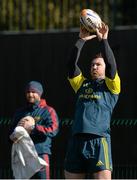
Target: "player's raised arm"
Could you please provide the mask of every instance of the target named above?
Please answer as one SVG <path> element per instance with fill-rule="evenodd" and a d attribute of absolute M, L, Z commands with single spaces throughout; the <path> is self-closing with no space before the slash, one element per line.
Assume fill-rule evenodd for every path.
<path fill-rule="evenodd" d="M 97 36 L 95 35 L 90 35 L 90 31 L 89 33 L 81 24 L 80 29 L 79 38 L 75 44 L 75 45 L 72 49 L 72 50 L 68 59 L 68 74 L 69 78 L 72 78 L 78 76 L 81 72 L 78 66 L 78 62 L 82 48 L 84 44 L 87 40 L 93 39 L 93 38 Z"/>
<path fill-rule="evenodd" d="M 106 64 L 106 76 L 111 79 L 114 79 L 117 71 L 117 68 L 115 58 L 112 50 L 109 45 L 108 40 L 108 35 L 109 29 L 107 24 L 106 26 L 106 24 L 102 22 L 102 27 L 98 28 L 97 31 L 97 36 L 98 38 L 101 42 L 101 46 L 102 52 L 101 52 L 103 56 L 104 60 Z"/>

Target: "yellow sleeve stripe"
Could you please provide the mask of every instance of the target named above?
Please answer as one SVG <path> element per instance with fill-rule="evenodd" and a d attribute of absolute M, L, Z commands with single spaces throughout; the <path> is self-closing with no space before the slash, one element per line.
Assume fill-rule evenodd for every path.
<path fill-rule="evenodd" d="M 68 78 L 69 81 L 71 85 L 75 92 L 76 93 L 81 86 L 83 82 L 85 79 L 85 78 L 82 74 L 81 72 L 80 75 L 77 76 L 73 78 Z"/>
<path fill-rule="evenodd" d="M 108 88 L 111 92 L 111 93 L 115 94 L 119 94 L 121 90 L 121 84 L 120 79 L 118 75 L 118 74 L 117 72 L 114 79 L 111 79 L 107 77 L 105 77 L 105 81 Z"/>

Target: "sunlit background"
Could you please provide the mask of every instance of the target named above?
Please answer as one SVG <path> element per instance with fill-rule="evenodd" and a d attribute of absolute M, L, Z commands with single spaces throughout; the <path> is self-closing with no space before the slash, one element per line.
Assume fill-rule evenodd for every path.
<path fill-rule="evenodd" d="M 92 9 L 96 11 L 106 23 L 108 23 L 111 28 L 116 28 L 120 26 L 129 26 L 133 28 L 137 25 L 137 0 L 0 0 L 0 31 L 27 31 L 32 30 L 36 31 L 61 30 L 71 30 L 79 27 L 79 16 L 81 9 L 86 8 Z"/>
<path fill-rule="evenodd" d="M 109 40 L 111 46 L 114 52 L 118 66 L 119 73 L 122 83 L 122 90 L 119 101 L 114 112 L 111 123 L 112 137 L 112 151 L 114 168 L 112 176 L 115 179 L 137 179 L 137 143 L 136 139 L 137 135 L 137 87 L 136 83 L 137 75 L 137 59 L 136 55 L 137 47 L 137 0 L 0 0 L 0 87 L 0 174 L 0 179 L 11 179 L 12 177 L 10 153 L 11 147 L 9 143 L 9 129 L 15 109 L 23 105 L 24 101 L 24 85 L 31 80 L 37 80 L 42 82 L 45 91 L 44 95 L 49 105 L 53 106 L 59 115 L 61 127 L 60 132 L 53 143 L 53 154 L 51 158 L 51 178 L 56 179 L 60 179 L 64 178 L 63 169 L 63 164 L 70 125 L 72 124 L 75 104 L 74 93 L 70 87 L 67 78 L 66 68 L 67 60 L 70 50 L 78 37 L 79 29 L 79 18 L 81 10 L 87 8 L 94 10 L 99 14 L 102 20 L 108 24 L 110 29 Z M 82 69 L 86 67 L 85 53 L 80 55 L 83 63 Z M 90 46 L 86 47 L 90 52 Z"/>

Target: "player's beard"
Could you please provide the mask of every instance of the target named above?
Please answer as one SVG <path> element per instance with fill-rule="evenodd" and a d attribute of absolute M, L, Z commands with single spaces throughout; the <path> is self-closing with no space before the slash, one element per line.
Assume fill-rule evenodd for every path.
<path fill-rule="evenodd" d="M 27 100 L 28 103 L 33 103 L 31 104 L 35 103 L 36 99 L 33 97 L 28 97 Z"/>
<path fill-rule="evenodd" d="M 99 72 L 95 70 L 91 72 L 91 78 L 94 79 L 105 79 L 105 73 L 99 73 Z"/>
<path fill-rule="evenodd" d="M 100 78 L 100 74 L 96 71 L 92 71 L 91 74 L 92 79 L 96 79 Z"/>

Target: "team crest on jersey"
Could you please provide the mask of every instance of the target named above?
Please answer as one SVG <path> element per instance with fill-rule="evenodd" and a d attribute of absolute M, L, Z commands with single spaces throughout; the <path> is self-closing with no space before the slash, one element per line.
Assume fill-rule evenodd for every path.
<path fill-rule="evenodd" d="M 36 116 L 34 117 L 35 121 L 36 122 L 37 122 L 42 118 L 40 116 Z"/>
<path fill-rule="evenodd" d="M 94 91 L 93 90 L 92 88 L 87 88 L 89 89 L 85 89 L 85 93 L 90 94 Z"/>

